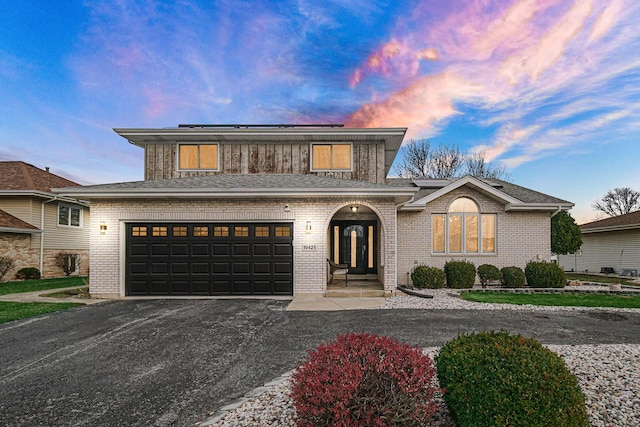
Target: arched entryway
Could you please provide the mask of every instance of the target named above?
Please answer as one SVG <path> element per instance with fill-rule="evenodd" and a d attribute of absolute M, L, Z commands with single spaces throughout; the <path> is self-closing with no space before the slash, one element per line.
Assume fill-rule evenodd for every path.
<path fill-rule="evenodd" d="M 328 222 L 327 231 L 327 257 L 337 264 L 347 265 L 349 280 L 349 288 L 353 289 L 374 287 L 384 294 L 384 266 L 385 254 L 384 235 L 384 224 L 375 206 L 371 205 L 366 202 L 357 202 L 344 204 L 336 209 Z M 340 282 L 338 286 L 344 286 L 344 282 Z M 330 286 L 327 291 L 332 291 Z"/>

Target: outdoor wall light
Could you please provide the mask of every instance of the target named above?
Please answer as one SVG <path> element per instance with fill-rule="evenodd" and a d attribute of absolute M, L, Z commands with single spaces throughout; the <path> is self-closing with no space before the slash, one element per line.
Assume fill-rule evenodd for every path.
<path fill-rule="evenodd" d="M 101 221 L 99 226 L 100 234 L 105 234 L 107 229 L 107 226 L 105 222 L 103 221 Z"/>
<path fill-rule="evenodd" d="M 287 203 L 285 206 L 284 204 L 284 210 L 285 212 L 289 212 L 290 211 L 290 207 Z"/>
<path fill-rule="evenodd" d="M 354 214 L 355 213 L 358 211 L 358 206 L 351 206 L 351 210 Z"/>
<path fill-rule="evenodd" d="M 307 221 L 306 223 L 306 227 L 305 229 L 307 234 L 310 234 L 311 232 L 312 227 L 311 225 L 311 221 Z"/>

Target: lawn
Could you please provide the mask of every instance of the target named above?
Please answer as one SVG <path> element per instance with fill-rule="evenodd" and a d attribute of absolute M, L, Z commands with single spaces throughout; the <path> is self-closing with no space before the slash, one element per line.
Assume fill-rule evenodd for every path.
<path fill-rule="evenodd" d="M 0 301 L 0 323 L 5 323 L 10 321 L 22 319 L 48 313 L 64 310 L 84 304 L 74 303 L 43 303 L 31 302 L 27 303 L 17 302 L 10 302 Z"/>
<path fill-rule="evenodd" d="M 0 295 L 46 290 L 86 285 L 87 278 L 80 276 L 72 276 L 74 277 L 69 277 L 49 279 L 42 279 L 10 282 L 0 283 Z"/>
<path fill-rule="evenodd" d="M 595 275 L 576 273 L 565 273 L 567 280 L 579 280 L 583 282 L 613 283 L 619 283 L 623 285 L 640 286 L 638 283 L 632 283 L 629 279 L 617 277 L 604 276 L 600 275 Z"/>
<path fill-rule="evenodd" d="M 560 306 L 593 307 L 628 308 L 640 308 L 640 296 L 605 295 L 601 294 L 540 294 L 485 292 L 463 292 L 460 297 L 469 301 L 488 303 L 501 303 L 522 305 L 527 304 L 543 306 Z"/>

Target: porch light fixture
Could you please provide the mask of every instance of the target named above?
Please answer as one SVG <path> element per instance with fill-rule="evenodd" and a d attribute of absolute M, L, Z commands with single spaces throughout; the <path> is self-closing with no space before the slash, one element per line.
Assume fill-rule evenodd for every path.
<path fill-rule="evenodd" d="M 356 213 L 358 210 L 358 206 L 351 206 L 351 212 Z"/>
<path fill-rule="evenodd" d="M 105 234 L 107 229 L 107 226 L 105 222 L 103 221 L 101 221 L 99 225 L 100 234 Z"/>
<path fill-rule="evenodd" d="M 312 227 L 311 225 L 311 221 L 307 221 L 306 224 L 306 226 L 305 230 L 307 234 L 310 234 L 311 232 Z"/>
<path fill-rule="evenodd" d="M 284 211 L 286 212 L 290 212 L 290 206 L 287 204 L 285 204 L 284 207 Z"/>

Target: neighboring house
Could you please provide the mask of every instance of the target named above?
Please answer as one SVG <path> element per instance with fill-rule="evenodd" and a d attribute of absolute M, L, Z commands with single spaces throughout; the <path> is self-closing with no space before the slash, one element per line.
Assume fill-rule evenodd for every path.
<path fill-rule="evenodd" d="M 76 273 L 88 275 L 89 261 L 89 206 L 87 202 L 55 194 L 50 188 L 57 187 L 76 187 L 80 184 L 64 178 L 21 161 L 1 161 L 0 166 L 0 253 L 14 260 L 15 267 L 5 275 L 3 280 L 13 279 L 19 269 L 30 267 L 38 268 L 43 277 L 52 277 L 63 276 L 64 272 L 55 262 L 56 255 L 62 251 L 77 254 L 75 261 L 77 264 Z"/>
<path fill-rule="evenodd" d="M 558 257 L 559 265 L 568 271 L 600 273 L 602 269 L 612 269 L 616 274 L 638 275 L 640 271 L 640 211 L 630 213 L 600 220 L 581 225 L 583 243 L 580 250 L 576 254 L 562 255 Z"/>
<path fill-rule="evenodd" d="M 56 189 L 61 195 L 91 200 L 91 293 L 100 297 L 160 295 L 276 295 L 325 294 L 327 290 L 327 258 L 349 265 L 349 274 L 378 279 L 387 292 L 393 292 L 399 284 L 406 284 L 411 270 L 420 263 L 441 267 L 450 259 L 467 259 L 477 264 L 490 263 L 500 267 L 514 265 L 522 267 L 531 259 L 550 259 L 550 217 L 554 212 L 570 209 L 574 204 L 502 181 L 482 180 L 468 176 L 452 180 L 424 180 L 386 179 L 407 128 L 344 128 L 338 125 L 225 126 L 207 125 L 182 125 L 174 129 L 114 129 L 120 135 L 145 151 L 145 181 Z"/>

